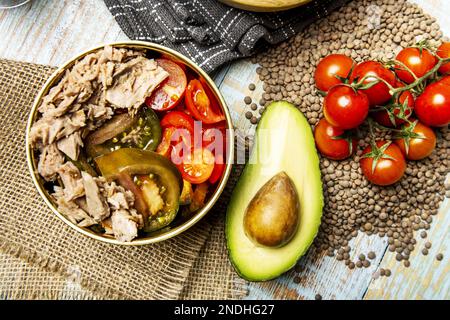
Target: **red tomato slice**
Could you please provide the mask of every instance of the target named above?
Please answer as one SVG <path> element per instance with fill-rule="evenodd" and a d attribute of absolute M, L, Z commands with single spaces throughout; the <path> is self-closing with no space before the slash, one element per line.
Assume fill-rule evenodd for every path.
<path fill-rule="evenodd" d="M 160 123 L 161 127 L 164 128 L 171 127 L 184 128 L 188 130 L 192 135 L 194 131 L 194 119 L 185 113 L 181 111 L 171 111 L 166 114 L 162 119 Z"/>
<path fill-rule="evenodd" d="M 168 158 L 170 155 L 172 148 L 172 143 L 171 139 L 176 129 L 175 127 L 166 127 L 163 132 L 161 141 L 156 150 L 157 153 L 162 155 Z"/>
<path fill-rule="evenodd" d="M 208 181 L 212 184 L 215 184 L 221 178 L 226 166 L 225 157 L 226 152 L 227 148 L 226 123 L 227 122 L 223 121 L 215 124 L 204 124 L 202 128 L 203 134 L 203 147 L 211 151 L 215 156 L 215 164 L 214 169 Z M 222 136 L 221 142 L 221 146 L 217 146 L 216 140 L 217 136 L 214 130 L 219 130 Z"/>
<path fill-rule="evenodd" d="M 160 59 L 164 59 L 169 60 L 175 63 L 182 68 L 183 71 L 186 71 L 186 66 L 182 61 L 177 58 L 165 53 L 162 53 L 160 57 Z"/>
<path fill-rule="evenodd" d="M 204 182 L 208 180 L 211 176 L 213 172 L 215 165 L 215 158 L 213 154 L 208 150 L 204 148 L 198 148 L 194 149 L 183 158 L 183 163 L 177 166 L 183 178 L 189 182 L 195 184 L 199 184 Z"/>
<path fill-rule="evenodd" d="M 186 75 L 182 68 L 176 63 L 167 59 L 156 59 L 158 65 L 168 72 L 169 76 L 146 101 L 147 106 L 158 111 L 165 111 L 173 108 L 181 101 L 186 89 L 187 81 Z"/>
<path fill-rule="evenodd" d="M 212 184 L 214 184 L 219 181 L 222 176 L 223 173 L 225 168 L 225 163 L 216 163 L 214 167 L 213 171 L 209 179 L 207 180 Z"/>
<path fill-rule="evenodd" d="M 225 120 L 224 114 L 220 112 L 220 109 L 212 103 L 204 87 L 200 81 L 196 79 L 194 79 L 189 82 L 186 93 L 185 98 L 186 107 L 193 116 L 194 118 L 208 124 L 216 123 Z"/>
<path fill-rule="evenodd" d="M 200 77 L 199 80 L 203 86 L 203 88 L 207 95 L 210 101 L 210 105 L 211 109 L 215 114 L 223 116 L 223 119 L 221 120 L 225 120 L 225 117 L 224 117 L 222 109 L 213 92 L 206 81 L 203 77 Z"/>

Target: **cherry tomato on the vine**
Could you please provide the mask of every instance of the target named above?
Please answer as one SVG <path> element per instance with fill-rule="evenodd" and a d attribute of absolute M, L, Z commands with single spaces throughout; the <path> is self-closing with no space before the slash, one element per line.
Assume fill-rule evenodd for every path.
<path fill-rule="evenodd" d="M 337 85 L 330 90 L 325 98 L 323 110 L 325 118 L 331 125 L 345 130 L 355 128 L 364 122 L 368 114 L 369 108 L 369 101 L 365 93 L 358 91 L 347 85 Z"/>
<path fill-rule="evenodd" d="M 395 144 L 399 147 L 407 159 L 412 160 L 420 160 L 425 158 L 429 156 L 433 151 L 436 145 L 436 136 L 433 130 L 429 127 L 424 125 L 417 121 L 411 123 L 404 126 L 402 131 L 401 138 L 395 140 Z"/>
<path fill-rule="evenodd" d="M 392 86 L 394 86 L 396 82 L 395 76 L 393 72 L 386 68 L 380 63 L 375 61 L 367 61 L 361 63 L 356 66 L 352 73 L 350 80 L 352 82 L 356 80 L 360 80 L 366 77 L 368 78 L 362 83 L 366 85 L 372 82 L 377 81 L 377 78 L 383 79 Z M 367 96 L 369 100 L 370 106 L 379 106 L 384 104 L 390 100 L 391 96 L 389 87 L 381 81 L 368 89 L 362 90 Z"/>
<path fill-rule="evenodd" d="M 406 122 L 404 119 L 399 118 L 402 114 L 406 119 L 410 116 L 414 108 L 414 97 L 410 91 L 403 91 L 396 100 L 393 106 L 388 104 L 386 107 L 390 110 L 385 110 L 374 112 L 372 115 L 373 119 L 383 126 L 388 127 L 396 127 Z"/>
<path fill-rule="evenodd" d="M 317 148 L 321 154 L 330 159 L 335 160 L 342 160 L 352 155 L 356 150 L 358 140 L 356 138 L 346 137 L 344 130 L 334 127 L 327 122 L 326 119 L 322 118 L 315 127 L 314 131 L 314 135 Z"/>
<path fill-rule="evenodd" d="M 409 47 L 402 50 L 397 55 L 396 59 L 412 71 L 417 78 L 421 78 L 427 73 L 436 65 L 437 61 L 436 57 L 431 54 L 428 50 L 424 48 L 422 49 L 413 47 Z M 405 70 L 403 66 L 399 65 L 396 68 L 396 73 L 399 78 L 403 81 L 409 84 L 415 80 L 413 75 L 407 70 Z"/>
<path fill-rule="evenodd" d="M 346 78 L 349 74 L 352 68 L 354 61 L 349 57 L 345 55 L 341 54 L 331 54 L 321 60 L 317 66 L 314 77 L 315 79 L 316 87 L 320 90 L 326 92 L 334 86 L 343 82 L 338 78 Z"/>
<path fill-rule="evenodd" d="M 448 76 L 446 76 L 439 80 L 438 83 L 444 84 L 445 85 L 450 86 L 450 75 Z"/>
<path fill-rule="evenodd" d="M 414 109 L 416 115 L 420 121 L 426 125 L 434 127 L 440 127 L 448 125 L 450 122 L 450 86 L 441 80 L 426 87 L 422 94 L 416 99 Z"/>
<path fill-rule="evenodd" d="M 443 42 L 437 50 L 437 55 L 442 58 L 450 58 L 450 42 Z M 448 63 L 446 63 L 441 66 L 438 71 L 443 74 L 449 74 L 450 72 L 450 62 Z"/>
<path fill-rule="evenodd" d="M 360 161 L 360 166 L 365 177 L 371 182 L 378 185 L 385 186 L 393 184 L 401 179 L 406 169 L 406 161 L 399 147 L 389 141 L 377 141 L 375 146 L 368 146 L 363 152 Z"/>

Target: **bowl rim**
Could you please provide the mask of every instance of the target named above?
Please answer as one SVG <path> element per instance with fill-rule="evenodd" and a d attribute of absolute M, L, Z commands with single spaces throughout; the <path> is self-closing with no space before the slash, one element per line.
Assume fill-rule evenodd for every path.
<path fill-rule="evenodd" d="M 255 3 L 254 1 L 242 0 L 218 0 L 221 2 L 229 6 L 248 11 L 253 12 L 259 12 L 264 13 L 277 12 L 284 11 L 302 6 L 308 4 L 313 0 L 290 0 L 283 4 L 276 3 L 272 3 L 268 2 L 263 4 L 261 3 Z"/>
<path fill-rule="evenodd" d="M 178 52 L 165 46 L 150 42 L 144 41 L 131 40 L 108 43 L 99 45 L 84 51 L 68 60 L 52 73 L 40 90 L 34 101 L 28 117 L 26 132 L 25 143 L 28 168 L 33 182 L 43 200 L 55 215 L 67 225 L 82 234 L 88 237 L 102 242 L 116 245 L 133 246 L 137 246 L 146 245 L 163 241 L 179 235 L 193 226 L 203 218 L 210 210 L 217 201 L 222 193 L 225 187 L 231 172 L 234 155 L 234 148 L 232 142 L 228 148 L 226 157 L 231 160 L 226 163 L 225 170 L 219 183 L 211 197 L 202 209 L 185 222 L 163 233 L 154 236 L 142 238 L 136 238 L 129 242 L 125 242 L 98 234 L 84 227 L 80 227 L 72 222 L 61 213 L 57 209 L 50 199 L 50 195 L 45 189 L 39 180 L 39 175 L 35 167 L 34 162 L 33 150 L 30 143 L 30 133 L 31 127 L 37 117 L 37 109 L 44 97 L 57 81 L 59 81 L 67 69 L 73 66 L 75 62 L 87 55 L 108 46 L 116 47 L 152 50 L 162 53 L 167 53 L 182 61 L 206 80 L 211 89 L 217 97 L 225 115 L 228 130 L 226 131 L 227 137 L 230 142 L 234 141 L 234 129 L 229 110 L 225 101 L 217 86 L 207 73 L 189 58 Z"/>

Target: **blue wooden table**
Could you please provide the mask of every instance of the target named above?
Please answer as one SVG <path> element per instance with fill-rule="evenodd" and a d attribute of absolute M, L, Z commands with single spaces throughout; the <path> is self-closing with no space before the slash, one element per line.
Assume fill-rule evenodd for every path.
<path fill-rule="evenodd" d="M 395 255 L 387 253 L 387 239 L 360 234 L 350 243 L 353 249 L 351 256 L 354 261 L 359 253 L 376 252 L 376 258 L 369 268 L 349 270 L 343 263 L 332 258 L 318 255 L 313 252 L 302 258 L 300 262 L 304 270 L 299 273 L 292 271 L 273 281 L 262 283 L 250 284 L 248 299 L 313 299 L 317 293 L 325 299 L 416 299 L 427 298 L 450 299 L 450 267 L 449 258 L 450 202 L 447 198 L 428 233 L 428 238 L 433 244 L 428 257 L 421 255 L 418 248 L 410 255 L 411 267 L 407 268 L 395 261 Z M 12 10 L 0 11 L 0 57 L 57 66 L 82 51 L 99 44 L 127 39 L 101 0 L 86 0 L 62 1 L 40 0 Z M 253 130 L 243 114 L 248 111 L 243 101 L 244 96 L 248 95 L 258 102 L 262 92 L 262 84 L 258 79 L 255 72 L 256 66 L 248 60 L 242 60 L 226 66 L 216 75 L 215 79 L 229 106 L 235 124 L 239 129 Z M 427 12 L 436 17 L 440 23 L 445 34 L 450 36 L 450 2 L 445 0 L 413 0 Z M 372 275 L 381 268 L 392 270 L 392 276 L 375 279 Z M 60 297 L 71 298 L 70 292 L 75 289 L 68 285 Z M 247 89 L 247 83 L 256 83 L 256 90 L 252 92 Z M 438 253 L 444 253 L 444 260 L 439 262 L 433 257 Z M 11 258 L 0 255 L 0 261 Z M 292 280 L 298 275 L 297 284 Z M 0 282 L 0 294 L 3 287 Z"/>

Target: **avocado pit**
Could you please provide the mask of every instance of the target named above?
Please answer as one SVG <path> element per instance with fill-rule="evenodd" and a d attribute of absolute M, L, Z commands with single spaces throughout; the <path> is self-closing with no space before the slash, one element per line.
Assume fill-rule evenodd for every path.
<path fill-rule="evenodd" d="M 291 240 L 297 229 L 299 222 L 299 200 L 298 195 L 292 181 L 286 173 L 282 171 L 277 174 L 265 183 L 256 194 L 250 202 L 245 212 L 244 219 L 244 231 L 247 237 L 258 245 L 269 247 L 280 247 L 286 244 Z"/>

